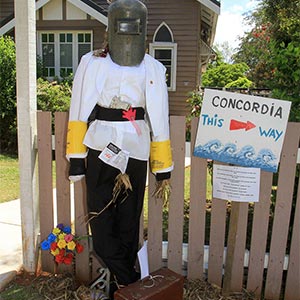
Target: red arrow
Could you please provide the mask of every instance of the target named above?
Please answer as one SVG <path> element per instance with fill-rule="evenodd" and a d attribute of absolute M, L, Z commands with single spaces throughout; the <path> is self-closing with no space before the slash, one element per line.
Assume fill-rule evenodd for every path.
<path fill-rule="evenodd" d="M 249 121 L 248 120 L 245 124 L 245 122 L 243 122 L 236 120 L 232 119 L 230 122 L 230 130 L 234 130 L 245 129 L 245 131 L 247 131 L 251 129 L 256 127 L 256 125 Z"/>

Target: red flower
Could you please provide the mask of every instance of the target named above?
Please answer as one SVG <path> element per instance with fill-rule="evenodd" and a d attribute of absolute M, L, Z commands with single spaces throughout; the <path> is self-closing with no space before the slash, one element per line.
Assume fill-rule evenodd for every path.
<path fill-rule="evenodd" d="M 64 256 L 65 254 L 65 249 L 60 249 L 59 255 Z"/>
<path fill-rule="evenodd" d="M 83 245 L 82 245 L 78 243 L 77 242 L 76 249 L 77 253 L 82 253 L 84 249 Z"/>
<path fill-rule="evenodd" d="M 63 263 L 64 259 L 64 256 L 59 254 L 60 255 L 55 256 L 55 261 L 58 263 Z"/>
<path fill-rule="evenodd" d="M 52 251 L 55 251 L 57 248 L 57 242 L 52 242 L 50 247 Z"/>
<path fill-rule="evenodd" d="M 73 258 L 73 254 L 71 253 L 67 253 L 63 260 L 63 263 L 67 265 L 70 265 L 72 262 Z"/>
<path fill-rule="evenodd" d="M 61 249 L 59 252 L 59 254 L 55 256 L 55 261 L 58 263 L 62 263 L 64 262 L 65 250 L 66 249 Z"/>

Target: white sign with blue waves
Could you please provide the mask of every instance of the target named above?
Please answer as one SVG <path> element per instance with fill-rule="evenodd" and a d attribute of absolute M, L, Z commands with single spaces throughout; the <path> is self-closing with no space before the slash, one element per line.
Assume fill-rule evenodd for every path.
<path fill-rule="evenodd" d="M 194 150 L 194 155 L 200 157 L 237 165 L 256 168 L 271 172 L 277 172 L 279 162 L 290 110 L 291 102 L 269 98 L 209 89 L 205 89 Z"/>

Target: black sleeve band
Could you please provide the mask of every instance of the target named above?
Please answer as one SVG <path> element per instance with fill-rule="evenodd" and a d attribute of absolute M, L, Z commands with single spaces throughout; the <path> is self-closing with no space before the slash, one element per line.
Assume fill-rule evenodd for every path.
<path fill-rule="evenodd" d="M 83 158 L 70 158 L 70 165 L 69 172 L 69 176 L 84 175 L 86 172 L 85 163 L 85 159 Z"/>
<path fill-rule="evenodd" d="M 171 177 L 171 172 L 166 172 L 162 173 L 156 173 L 156 181 L 161 181 L 166 179 L 170 179 Z"/>

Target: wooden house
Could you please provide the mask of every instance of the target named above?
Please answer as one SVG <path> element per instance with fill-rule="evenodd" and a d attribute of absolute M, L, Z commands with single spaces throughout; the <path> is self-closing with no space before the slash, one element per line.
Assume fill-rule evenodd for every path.
<path fill-rule="evenodd" d="M 143 0 L 148 9 L 147 39 L 148 47 L 148 52 L 162 62 L 167 68 L 167 80 L 169 91 L 170 115 L 186 115 L 188 110 L 186 101 L 188 92 L 195 90 L 200 84 L 202 70 L 213 53 L 211 48 L 214 40 L 218 16 L 220 12 L 220 1 L 214 0 Z M 46 68 L 46 76 L 50 78 L 56 76 L 66 75 L 75 72 L 82 55 L 91 50 L 101 48 L 107 25 L 107 14 L 108 4 L 106 0 L 36 0 L 37 53 L 41 58 Z M 14 16 L 14 0 L 0 0 L 0 35 L 8 34 L 13 36 L 15 23 Z"/>

